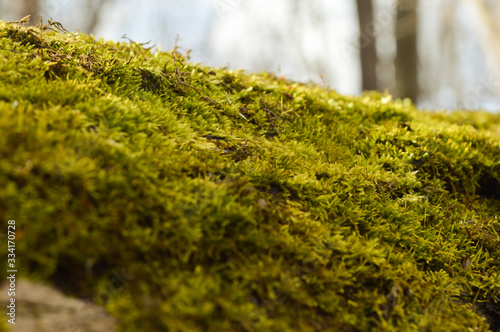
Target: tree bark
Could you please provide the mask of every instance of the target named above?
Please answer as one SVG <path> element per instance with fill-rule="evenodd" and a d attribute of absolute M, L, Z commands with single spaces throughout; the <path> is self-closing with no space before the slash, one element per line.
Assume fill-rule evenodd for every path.
<path fill-rule="evenodd" d="M 373 7 L 372 0 L 356 0 L 357 5 L 360 34 L 359 41 L 362 78 L 362 90 L 377 90 L 377 81 L 376 68 L 377 62 L 376 45 L 376 41 L 374 27 Z"/>
<path fill-rule="evenodd" d="M 409 98 L 415 103 L 417 102 L 419 90 L 418 86 L 417 67 L 418 63 L 417 50 L 417 0 L 398 0 L 397 18 L 396 23 L 397 55 L 395 60 L 396 78 L 396 96 L 400 98 Z"/>

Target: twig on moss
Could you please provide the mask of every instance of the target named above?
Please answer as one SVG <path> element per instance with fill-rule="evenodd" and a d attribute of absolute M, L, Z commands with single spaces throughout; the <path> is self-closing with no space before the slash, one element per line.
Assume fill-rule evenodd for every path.
<path fill-rule="evenodd" d="M 15 21 L 5 22 L 8 24 L 25 24 L 29 23 L 31 16 L 32 15 L 27 15 L 21 19 L 17 21 Z"/>
<path fill-rule="evenodd" d="M 52 19 L 47 20 L 48 25 L 43 25 L 43 21 L 41 17 L 40 22 L 40 30 L 46 30 L 50 29 L 54 31 L 58 30 L 59 32 L 66 33 L 70 34 L 74 36 L 75 35 L 66 29 L 64 27 L 60 22 L 56 21 L 52 21 Z M 55 29 L 53 28 L 54 26 L 55 28 Z"/>
<path fill-rule="evenodd" d="M 93 49 L 95 45 L 95 41 L 96 42 L 94 38 L 93 44 L 88 52 L 87 51 L 87 56 L 90 57 L 92 53 Z"/>

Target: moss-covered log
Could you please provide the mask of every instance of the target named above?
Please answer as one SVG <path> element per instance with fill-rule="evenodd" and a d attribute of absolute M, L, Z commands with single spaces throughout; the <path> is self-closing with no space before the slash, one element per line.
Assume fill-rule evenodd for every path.
<path fill-rule="evenodd" d="M 50 282 L 70 295 L 92 299 L 119 320 L 121 331 L 483 331 L 500 330 L 500 116 L 483 112 L 419 112 L 408 100 L 391 100 L 391 96 L 372 93 L 356 98 L 311 85 L 292 82 L 267 73 L 253 74 L 189 63 L 186 54 L 153 52 L 134 42 L 94 41 L 92 36 L 64 32 L 56 21 L 40 28 L 0 23 L 0 225 L 5 235 L 8 220 L 16 220 L 16 260 L 21 277 Z"/>

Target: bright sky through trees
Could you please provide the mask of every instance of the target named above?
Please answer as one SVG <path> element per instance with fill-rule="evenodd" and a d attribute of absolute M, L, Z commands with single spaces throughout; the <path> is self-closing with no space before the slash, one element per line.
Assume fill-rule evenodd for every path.
<path fill-rule="evenodd" d="M 42 16 L 60 21 L 68 30 L 85 30 L 90 20 L 98 18 L 92 32 L 97 37 L 118 40 L 125 34 L 133 40 L 142 42 L 151 41 L 164 50 L 170 50 L 176 42 L 185 50 L 192 49 L 192 60 L 210 65 L 255 71 L 271 71 L 294 80 L 313 81 L 323 85 L 323 78 L 328 86 L 342 93 L 357 94 L 361 93 L 361 77 L 359 55 L 359 30 L 355 0 L 251 0 L 188 0 L 182 1 L 142 0 L 140 4 L 132 0 L 40 0 Z M 418 16 L 419 24 L 418 40 L 420 93 L 417 106 L 428 108 L 500 110 L 500 24 L 496 19 L 500 11 L 500 5 L 495 5 L 495 1 L 479 0 L 419 0 Z M 374 0 L 375 22 L 378 55 L 377 76 L 382 90 L 395 91 L 394 64 L 396 44 L 394 38 L 395 0 Z M 22 17 L 16 10 L 16 1 L 0 0 L 0 19 L 10 20 Z M 101 8 L 96 14 L 91 8 Z"/>

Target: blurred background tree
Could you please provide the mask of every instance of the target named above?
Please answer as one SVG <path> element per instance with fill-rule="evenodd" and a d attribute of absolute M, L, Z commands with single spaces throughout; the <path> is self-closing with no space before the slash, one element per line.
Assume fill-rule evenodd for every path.
<path fill-rule="evenodd" d="M 405 98 L 409 98 L 416 104 L 419 92 L 417 67 L 418 63 L 417 42 L 417 0 L 398 0 L 397 9 L 395 35 L 397 48 L 395 61 L 396 87 L 394 93 L 396 97 Z"/>
<path fill-rule="evenodd" d="M 359 34 L 360 58 L 362 79 L 361 77 L 362 86 L 362 90 L 377 90 L 377 60 L 375 32 L 373 5 L 371 0 L 356 0 L 360 33 Z"/>
<path fill-rule="evenodd" d="M 39 8 L 40 10 L 39 0 L 27 0 L 19 2 L 21 3 L 21 8 L 20 13 L 23 15 L 19 17 L 23 17 L 26 15 L 31 15 L 31 19 L 30 24 L 35 24 L 39 22 Z"/>
<path fill-rule="evenodd" d="M 142 42 L 150 40 L 163 50 L 171 49 L 176 42 L 186 50 L 193 49 L 192 60 L 214 66 L 225 66 L 253 71 L 271 71 L 295 80 L 325 84 L 341 93 L 358 94 L 363 90 L 386 90 L 398 97 L 409 97 L 422 108 L 483 108 L 494 111 L 500 110 L 500 22 L 497 18 L 500 13 L 500 0 L 313 0 L 308 1 L 290 0 L 188 0 L 184 1 L 164 0 L 144 0 L 139 4 L 132 0 L 0 0 L 0 18 L 6 21 L 19 19 L 29 13 L 32 17 L 32 24 L 38 24 L 40 15 L 60 22 L 69 30 L 78 30 L 108 39 L 120 40 L 123 35 Z"/>

